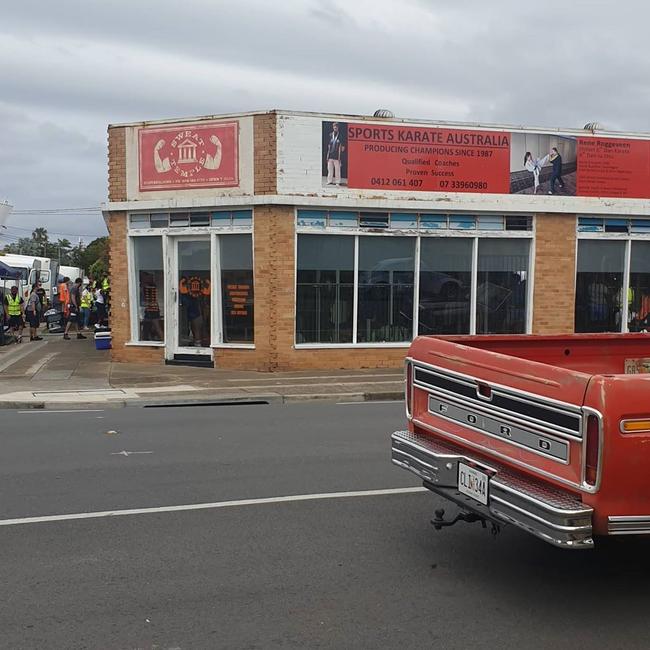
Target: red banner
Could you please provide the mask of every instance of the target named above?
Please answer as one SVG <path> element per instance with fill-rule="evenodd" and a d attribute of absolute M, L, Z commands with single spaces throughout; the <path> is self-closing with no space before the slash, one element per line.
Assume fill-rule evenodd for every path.
<path fill-rule="evenodd" d="M 627 198 L 650 198 L 650 141 L 592 137 L 592 138 L 578 138 L 577 158 L 578 170 L 576 186 L 576 195 L 581 196 Z"/>
<path fill-rule="evenodd" d="M 202 122 L 197 124 L 185 124 L 162 128 L 143 128 L 139 130 L 139 191 L 182 190 L 196 188 L 235 187 L 239 185 L 238 132 L 238 122 Z"/>
<path fill-rule="evenodd" d="M 381 191 L 425 192 L 547 195 L 637 199 L 650 199 L 650 139 L 630 139 L 556 133 L 510 132 L 432 127 L 404 126 L 392 123 L 355 123 L 322 121 L 322 185 Z"/>
<path fill-rule="evenodd" d="M 347 130 L 348 156 L 348 186 L 352 188 L 455 192 L 510 193 L 510 133 L 499 132 L 355 124 L 348 124 Z"/>

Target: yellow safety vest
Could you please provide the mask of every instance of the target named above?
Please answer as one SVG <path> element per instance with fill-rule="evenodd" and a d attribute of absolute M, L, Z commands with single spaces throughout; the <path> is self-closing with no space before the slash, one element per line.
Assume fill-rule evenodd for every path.
<path fill-rule="evenodd" d="M 90 308 L 92 303 L 92 294 L 89 292 L 84 292 L 86 293 L 82 293 L 81 302 L 80 306 L 83 308 Z"/>
<path fill-rule="evenodd" d="M 110 289 L 110 284 L 108 279 L 106 278 L 105 278 L 102 283 L 102 289 L 105 290 L 105 291 Z"/>
<path fill-rule="evenodd" d="M 20 304 L 21 298 L 18 294 L 13 299 L 10 293 L 7 297 L 8 307 L 8 312 L 9 316 L 21 316 L 21 309 Z"/>

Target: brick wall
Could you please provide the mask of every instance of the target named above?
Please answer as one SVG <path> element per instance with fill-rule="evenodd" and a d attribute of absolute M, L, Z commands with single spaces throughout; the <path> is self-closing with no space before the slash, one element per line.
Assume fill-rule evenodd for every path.
<path fill-rule="evenodd" d="M 127 262 L 127 229 L 126 212 L 112 212 L 106 221 L 109 232 L 109 261 L 111 288 L 111 310 L 110 317 L 113 351 L 112 355 L 114 359 L 120 355 L 126 342 L 130 340 L 129 303 L 129 296 Z"/>
<path fill-rule="evenodd" d="M 223 368 L 252 369 L 263 371 L 326 369 L 385 368 L 400 368 L 406 354 L 406 348 L 396 349 L 361 348 L 353 349 L 294 349 L 295 311 L 295 244 L 294 208 L 290 206 L 264 206 L 255 208 L 254 219 L 255 310 L 255 350 L 215 349 L 215 366 Z"/>
<path fill-rule="evenodd" d="M 540 214 L 536 219 L 533 334 L 562 334 L 574 332 L 575 274 L 576 232 L 576 216 L 565 214 Z"/>
<path fill-rule="evenodd" d="M 123 127 L 109 127 L 108 132 L 108 193 L 109 201 L 124 201 L 127 199 L 126 178 L 126 129 Z"/>
<path fill-rule="evenodd" d="M 254 115 L 254 191 L 255 195 L 275 194 L 277 189 L 276 165 L 277 153 L 276 120 L 276 113 Z"/>

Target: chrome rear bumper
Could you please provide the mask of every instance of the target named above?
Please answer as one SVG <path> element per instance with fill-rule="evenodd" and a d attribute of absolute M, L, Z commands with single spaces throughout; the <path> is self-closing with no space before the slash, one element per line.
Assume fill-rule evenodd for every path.
<path fill-rule="evenodd" d="M 513 524 L 542 539 L 559 547 L 580 549 L 593 548 L 592 525 L 593 508 L 585 505 L 574 495 L 536 481 L 525 479 L 499 464 L 476 460 L 456 446 L 407 431 L 398 431 L 392 434 L 392 463 L 412 472 L 422 479 L 428 488 L 457 503 L 463 508 L 495 521 Z M 487 507 L 458 492 L 458 462 L 472 465 L 490 475 Z"/>

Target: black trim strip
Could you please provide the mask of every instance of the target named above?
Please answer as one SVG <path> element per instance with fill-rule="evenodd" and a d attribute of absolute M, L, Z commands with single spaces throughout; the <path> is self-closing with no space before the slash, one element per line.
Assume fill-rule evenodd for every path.
<path fill-rule="evenodd" d="M 456 395 L 460 395 L 484 407 L 491 405 L 514 414 L 521 415 L 580 434 L 581 424 L 581 419 L 578 414 L 574 415 L 563 413 L 523 400 L 506 396 L 498 393 L 497 389 L 493 389 L 491 402 L 477 399 L 477 385 L 469 385 L 460 380 L 442 376 L 432 371 L 414 366 L 414 378 L 416 382 L 431 388 L 440 388 Z"/>

